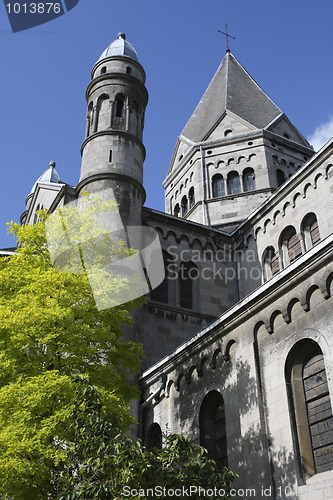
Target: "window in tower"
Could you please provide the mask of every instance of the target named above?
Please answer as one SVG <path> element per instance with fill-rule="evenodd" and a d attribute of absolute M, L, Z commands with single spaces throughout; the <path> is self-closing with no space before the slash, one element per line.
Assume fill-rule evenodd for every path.
<path fill-rule="evenodd" d="M 119 97 L 116 98 L 116 116 L 117 118 L 121 118 L 123 116 L 124 104 L 124 98 L 119 96 Z"/>
<path fill-rule="evenodd" d="M 213 176 L 212 181 L 212 194 L 213 198 L 224 196 L 225 196 L 225 192 L 224 181 L 223 177 L 221 174 L 217 174 Z"/>
<path fill-rule="evenodd" d="M 277 180 L 277 184 L 279 188 L 285 181 L 285 176 L 283 171 L 279 169 L 277 169 L 276 172 Z"/>
<path fill-rule="evenodd" d="M 178 203 L 177 203 L 174 208 L 174 216 L 179 217 L 180 217 L 180 207 Z"/>
<path fill-rule="evenodd" d="M 227 180 L 228 190 L 228 194 L 237 194 L 241 192 L 240 180 L 239 175 L 236 171 L 231 171 L 228 175 Z"/>
<path fill-rule="evenodd" d="M 107 70 L 107 66 L 106 68 L 105 66 L 101 68 L 101 74 L 105 74 Z"/>
<path fill-rule="evenodd" d="M 246 168 L 243 172 L 243 177 L 244 191 L 252 191 L 256 189 L 255 174 L 253 169 L 251 168 Z"/>
<path fill-rule="evenodd" d="M 127 66 L 126 71 L 127 74 L 131 74 L 132 70 L 131 67 Z"/>
<path fill-rule="evenodd" d="M 182 216 L 183 217 L 185 216 L 188 211 L 188 201 L 186 196 L 183 196 L 182 201 L 181 199 Z"/>
<path fill-rule="evenodd" d="M 109 153 L 109 161 L 111 164 L 112 160 L 112 150 L 110 150 Z"/>
<path fill-rule="evenodd" d="M 195 196 L 194 187 L 191 187 L 189 191 L 189 209 L 191 209 L 195 204 Z"/>

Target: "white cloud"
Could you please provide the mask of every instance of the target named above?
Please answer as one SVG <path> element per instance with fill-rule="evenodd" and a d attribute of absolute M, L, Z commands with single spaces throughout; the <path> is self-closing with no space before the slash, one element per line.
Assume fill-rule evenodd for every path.
<path fill-rule="evenodd" d="M 327 122 L 320 124 L 315 130 L 312 135 L 308 136 L 307 140 L 311 143 L 316 151 L 320 149 L 325 143 L 333 137 L 333 116 L 329 118 Z"/>

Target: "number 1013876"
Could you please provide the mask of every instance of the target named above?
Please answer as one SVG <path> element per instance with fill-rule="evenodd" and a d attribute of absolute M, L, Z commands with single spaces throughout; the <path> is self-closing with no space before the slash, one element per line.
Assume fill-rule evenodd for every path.
<path fill-rule="evenodd" d="M 5 5 L 9 14 L 58 14 L 61 12 L 61 4 L 58 2 L 52 2 L 24 3 L 20 3 L 17 2 L 13 3 L 9 3 Z"/>

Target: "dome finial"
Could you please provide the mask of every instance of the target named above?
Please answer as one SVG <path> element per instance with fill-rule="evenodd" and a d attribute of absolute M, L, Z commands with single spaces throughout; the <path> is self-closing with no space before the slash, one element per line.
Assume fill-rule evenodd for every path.
<path fill-rule="evenodd" d="M 124 32 L 119 32 L 117 36 L 118 39 L 124 39 L 125 41 L 126 37 L 126 36 Z"/>
<path fill-rule="evenodd" d="M 51 168 L 55 168 L 56 164 L 55 161 L 51 161 L 49 164 L 50 169 Z"/>

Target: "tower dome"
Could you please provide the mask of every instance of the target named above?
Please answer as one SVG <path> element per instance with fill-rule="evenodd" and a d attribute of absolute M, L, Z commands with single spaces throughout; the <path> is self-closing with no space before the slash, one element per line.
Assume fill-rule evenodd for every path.
<path fill-rule="evenodd" d="M 138 61 L 138 56 L 136 51 L 132 45 L 127 41 L 126 42 L 126 37 L 125 33 L 121 32 L 117 35 L 117 39 L 112 42 L 104 51 L 98 60 L 100 61 L 107 58 L 115 56 L 125 56 Z"/>
<path fill-rule="evenodd" d="M 55 162 L 51 161 L 49 165 L 49 167 L 37 180 L 34 184 L 30 192 L 30 194 L 34 193 L 35 190 L 38 183 L 48 184 L 51 183 L 60 183 L 60 177 L 58 173 L 55 168 Z"/>

